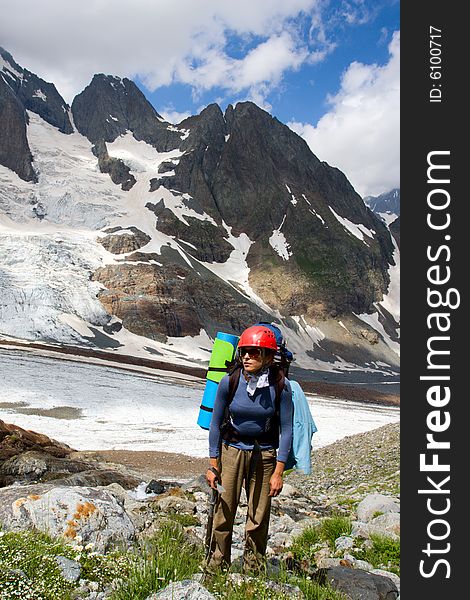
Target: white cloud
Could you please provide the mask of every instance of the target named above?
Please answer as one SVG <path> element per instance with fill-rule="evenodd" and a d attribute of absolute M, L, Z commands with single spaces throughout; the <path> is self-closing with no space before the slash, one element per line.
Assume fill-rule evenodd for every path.
<path fill-rule="evenodd" d="M 232 92 L 243 90 L 263 98 L 282 78 L 286 71 L 297 68 L 309 58 L 310 52 L 302 40 L 302 34 L 292 24 L 295 19 L 311 15 L 321 0 L 276 0 L 224 2 L 217 0 L 158 0 L 133 0 L 79 0 L 45 0 L 38 2 L 23 0 L 3 0 L 0 33 L 2 44 L 19 63 L 55 85 L 68 102 L 89 83 L 95 72 L 131 77 L 138 77 L 149 90 L 176 82 L 189 83 L 197 94 L 217 86 Z M 230 38 L 235 35 L 247 41 L 247 50 L 235 58 L 230 53 Z M 318 44 L 311 47 L 312 53 L 318 51 Z"/>
<path fill-rule="evenodd" d="M 188 111 L 183 112 L 179 112 L 175 110 L 171 107 L 166 107 L 165 109 L 159 110 L 159 114 L 163 117 L 164 120 L 172 124 L 177 124 L 187 118 L 191 116 L 191 113 Z"/>
<path fill-rule="evenodd" d="M 338 168 L 344 172 L 360 195 L 376 195 L 399 186 L 400 105 L 399 100 L 400 68 L 400 34 L 396 31 L 389 46 L 390 59 L 386 65 L 380 66 L 375 64 L 369 65 L 353 62 L 343 75 L 339 92 L 328 99 L 332 109 L 320 119 L 316 126 L 306 123 L 289 123 L 289 126 L 306 140 L 312 150 L 319 158 Z"/>
<path fill-rule="evenodd" d="M 375 12 L 373 7 L 369 6 L 364 0 L 343 0 L 342 4 L 339 10 L 342 17 L 350 24 L 364 24 L 371 20 Z"/>

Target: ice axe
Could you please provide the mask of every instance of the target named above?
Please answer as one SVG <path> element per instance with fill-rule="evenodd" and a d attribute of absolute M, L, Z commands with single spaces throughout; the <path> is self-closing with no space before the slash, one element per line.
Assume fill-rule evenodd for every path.
<path fill-rule="evenodd" d="M 205 543 L 205 554 L 206 562 L 208 562 L 210 557 L 212 537 L 213 521 L 215 509 L 217 502 L 219 494 L 224 492 L 225 488 L 216 480 L 216 488 L 210 488 L 209 503 L 208 517 L 206 530 Z M 218 472 L 217 475 L 218 478 Z"/>

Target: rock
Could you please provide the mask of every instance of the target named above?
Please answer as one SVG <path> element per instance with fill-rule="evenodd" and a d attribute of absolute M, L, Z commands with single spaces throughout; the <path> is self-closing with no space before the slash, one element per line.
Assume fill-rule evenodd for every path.
<path fill-rule="evenodd" d="M 282 515 L 273 522 L 271 526 L 273 533 L 287 532 L 290 533 L 295 526 L 295 522 L 292 518 L 287 515 Z"/>
<path fill-rule="evenodd" d="M 374 331 L 363 329 L 361 329 L 360 332 L 361 336 L 367 340 L 370 344 L 377 344 L 379 341 L 379 335 Z"/>
<path fill-rule="evenodd" d="M 400 216 L 398 216 L 396 220 L 392 222 L 389 226 L 390 231 L 392 234 L 399 248 L 400 248 Z"/>
<path fill-rule="evenodd" d="M 335 567 L 323 570 L 318 575 L 321 583 L 327 582 L 334 588 L 346 594 L 352 600 L 396 600 L 399 594 L 398 589 L 394 582 L 389 578 L 373 574 L 357 569 L 353 569 L 342 567 Z"/>
<path fill-rule="evenodd" d="M 324 544 L 324 546 L 314 553 L 314 559 L 316 564 L 319 565 L 322 561 L 327 559 L 330 555 L 330 551 L 328 546 Z"/>
<path fill-rule="evenodd" d="M 151 480 L 147 485 L 145 489 L 145 493 L 150 494 L 161 494 L 166 491 L 164 490 L 166 489 L 163 483 L 159 481 L 155 480 Z"/>
<path fill-rule="evenodd" d="M 190 513 L 190 514 L 194 513 L 195 507 L 195 503 L 187 499 L 176 496 L 167 496 L 167 497 L 155 500 L 155 504 L 157 505 L 159 509 L 165 512 Z"/>
<path fill-rule="evenodd" d="M 215 596 L 213 595 L 197 581 L 191 580 L 181 580 L 183 581 L 172 582 L 166 587 L 147 597 L 146 600 L 216 600 Z"/>
<path fill-rule="evenodd" d="M 385 577 L 387 577 L 392 580 L 395 584 L 399 592 L 400 592 L 400 577 L 394 573 L 383 569 L 373 569 L 372 568 L 371 573 Z"/>
<path fill-rule="evenodd" d="M 11 88 L 17 95 L 19 101 L 23 106 L 27 110 L 37 114 L 44 120 L 58 129 L 63 133 L 68 134 L 72 133 L 73 129 L 69 117 L 69 108 L 67 104 L 58 92 L 53 84 L 45 81 L 33 73 L 23 68 L 15 62 L 11 55 L 2 48 L 0 48 L 0 56 L 10 68 L 7 70 L 0 69 L 4 75 L 4 80 L 9 84 Z"/>
<path fill-rule="evenodd" d="M 381 535 L 398 538 L 400 534 L 400 517 L 399 513 L 389 513 L 380 515 L 371 520 L 368 527 L 369 534 Z"/>
<path fill-rule="evenodd" d="M 29 145 L 27 134 L 27 126 L 29 122 L 27 110 L 40 114 L 45 120 L 57 126 L 64 125 L 67 120 L 68 127 L 72 127 L 68 119 L 66 105 L 52 84 L 47 83 L 28 71 L 23 69 L 16 63 L 8 52 L 0 48 L 0 62 L 11 68 L 4 69 L 0 67 L 0 131 L 0 163 L 15 172 L 21 179 L 31 182 L 37 182 L 38 178 L 32 164 L 33 158 Z M 36 95 L 37 91 L 46 92 L 48 102 L 41 101 Z M 57 115 L 62 116 L 62 120 L 60 124 L 53 118 Z M 70 133 L 70 130 L 63 129 L 63 133 Z"/>
<path fill-rule="evenodd" d="M 123 326 L 132 332 L 159 341 L 165 341 L 167 336 L 196 336 L 209 322 L 208 333 L 216 332 L 216 323 L 221 331 L 234 332 L 242 329 L 249 324 L 267 318 L 266 314 L 258 307 L 249 303 L 245 297 L 232 286 L 227 285 L 207 269 L 201 269 L 200 273 L 190 269 L 178 253 L 169 249 L 162 248 L 162 254 L 157 257 L 159 265 L 144 262 L 153 258 L 141 252 L 138 263 L 134 264 L 130 262 L 131 256 L 127 257 L 125 264 L 111 264 L 98 268 L 91 278 L 106 287 L 98 296 L 106 311 L 122 320 Z"/>
<path fill-rule="evenodd" d="M 122 329 L 122 325 L 123 324 L 118 321 L 114 321 L 104 325 L 103 330 L 107 333 L 112 335 L 113 334 L 118 332 Z"/>
<path fill-rule="evenodd" d="M 63 556 L 56 556 L 55 559 L 61 571 L 62 576 L 68 581 L 72 582 L 77 581 L 80 577 L 81 571 L 81 567 L 80 563 L 69 559 Z"/>
<path fill-rule="evenodd" d="M 335 546 L 336 550 L 341 551 L 349 549 L 353 547 L 354 545 L 354 540 L 352 537 L 346 536 L 341 536 L 335 540 Z"/>
<path fill-rule="evenodd" d="M 329 557 L 325 557 L 317 561 L 317 568 L 321 569 L 325 569 L 343 566 L 343 561 L 344 559 Z"/>
<path fill-rule="evenodd" d="M 56 486 L 85 486 L 94 487 L 117 483 L 128 489 L 134 488 L 140 483 L 140 479 L 130 474 L 99 467 L 91 463 L 81 460 L 77 452 L 77 457 L 71 458 L 75 453 L 69 448 L 34 432 L 27 432 L 19 428 L 15 428 L 7 434 L 1 444 L 1 448 L 6 456 L 15 452 L 16 454 L 0 462 L 0 487 L 19 482 L 27 484 L 35 482 L 43 482 L 54 481 Z M 11 447 L 10 442 L 12 438 L 16 438 L 15 447 Z M 65 452 L 67 456 L 59 456 Z M 8 424 L 2 423 L 5 428 Z M 16 426 L 7 426 L 11 428 Z"/>
<path fill-rule="evenodd" d="M 181 141 L 181 133 L 176 128 L 170 129 L 165 121 L 158 114 L 136 85 L 131 80 L 110 75 L 96 74 L 88 86 L 74 98 L 71 107 L 75 124 L 79 132 L 86 136 L 93 144 L 103 140 L 110 143 L 119 136 L 131 131 L 137 140 L 143 140 L 152 145 L 161 153 L 178 147 Z"/>
<path fill-rule="evenodd" d="M 204 474 L 203 474 L 182 485 L 183 489 L 189 492 L 203 492 L 207 496 L 209 493 L 210 489 L 208 485 Z"/>
<path fill-rule="evenodd" d="M 357 559 L 353 556 L 347 553 L 344 554 L 344 559 L 349 561 L 351 564 L 353 568 L 355 568 L 370 572 L 371 571 L 373 570 L 373 566 L 368 562 L 363 560 Z"/>
<path fill-rule="evenodd" d="M 286 547 L 291 544 L 292 536 L 288 533 L 283 532 L 279 532 L 269 536 L 268 543 L 271 548 L 275 548 Z"/>
<path fill-rule="evenodd" d="M 158 230 L 175 237 L 191 248 L 191 253 L 200 261 L 214 263 L 222 263 L 227 261 L 234 248 L 225 239 L 226 232 L 214 223 L 202 220 L 192 217 L 186 217 L 187 224 L 181 221 L 170 209 L 163 207 L 158 203 L 155 205 L 149 203 L 145 206 L 154 212 L 158 219 Z M 156 189 L 161 185 L 161 179 L 150 180 L 157 186 Z M 183 200 L 182 201 L 183 205 L 193 204 L 193 201 Z M 153 184 L 150 191 L 154 191 Z"/>
<path fill-rule="evenodd" d="M 84 544 L 91 542 L 95 544 L 96 551 L 103 552 L 119 543 L 127 544 L 135 539 L 135 527 L 121 504 L 114 496 L 103 489 L 70 487 L 55 487 L 40 484 L 33 486 L 22 486 L 0 489 L 0 520 L 6 530 L 22 530 L 36 528 L 53 536 L 60 536 L 71 542 L 79 538 Z"/>
<path fill-rule="evenodd" d="M 145 246 L 151 239 L 147 234 L 135 227 L 130 227 L 124 231 L 122 228 L 112 228 L 104 232 L 107 233 L 106 237 L 99 237 L 97 240 L 105 249 L 114 254 L 121 254 L 133 252 Z"/>
<path fill-rule="evenodd" d="M 378 513 L 400 513 L 400 507 L 396 500 L 388 496 L 381 494 L 368 494 L 359 504 L 357 508 L 357 516 L 358 520 L 368 522 Z"/>
<path fill-rule="evenodd" d="M 288 498 L 292 498 L 298 495 L 298 491 L 297 490 L 294 486 L 284 482 L 280 495 L 281 498 L 285 497 Z"/>
<path fill-rule="evenodd" d="M 370 539 L 371 534 L 381 536 L 390 537 L 394 539 L 398 539 L 400 534 L 400 513 L 385 513 L 387 514 L 380 515 L 371 520 L 368 524 L 360 521 L 354 522 L 352 526 L 351 537 L 355 538 Z"/>
<path fill-rule="evenodd" d="M 133 489 L 140 484 L 140 478 L 133 475 L 105 469 L 91 469 L 93 470 L 84 471 L 71 475 L 53 482 L 57 485 L 72 486 L 79 486 L 94 487 L 107 486 L 115 483 L 128 490 Z"/>
<path fill-rule="evenodd" d="M 98 159 L 98 164 L 99 168 L 102 173 L 109 173 L 111 180 L 116 184 L 120 184 L 122 190 L 129 191 L 136 182 L 135 176 L 130 173 L 130 168 L 120 159 L 109 156 L 104 140 L 98 140 L 98 142 L 93 146 L 92 151 Z"/>
<path fill-rule="evenodd" d="M 18 426 L 0 421 L 0 463 L 11 457 L 15 456 L 29 450 L 40 450 L 56 457 L 66 457 L 74 450 L 67 445 L 52 439 L 45 435 L 24 429 Z"/>
<path fill-rule="evenodd" d="M 50 479 L 54 479 L 72 473 L 77 473 L 89 469 L 90 465 L 84 462 L 71 460 L 67 458 L 57 457 L 46 452 L 34 450 L 29 450 L 21 453 L 3 462 L 0 468 L 0 473 L 5 476 L 5 481 L 18 480 L 29 482 L 41 480 L 47 473 Z"/>

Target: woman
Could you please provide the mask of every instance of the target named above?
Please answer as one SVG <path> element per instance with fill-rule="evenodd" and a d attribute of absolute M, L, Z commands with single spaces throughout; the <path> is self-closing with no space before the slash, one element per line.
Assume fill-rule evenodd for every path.
<path fill-rule="evenodd" d="M 209 446 L 210 466 L 205 477 L 214 490 L 218 481 L 225 490 L 219 496 L 214 515 L 210 556 L 208 569 L 230 565 L 233 526 L 242 488 L 244 484 L 248 503 L 243 561 L 244 570 L 257 569 L 263 563 L 267 544 L 271 499 L 281 492 L 283 485 L 282 474 L 292 442 L 292 395 L 289 382 L 273 364 L 274 357 L 277 347 L 275 335 L 267 326 L 252 326 L 244 331 L 239 339 L 237 355 L 240 366 L 238 385 L 230 402 L 229 375 L 225 376 L 219 384 L 209 432 Z"/>

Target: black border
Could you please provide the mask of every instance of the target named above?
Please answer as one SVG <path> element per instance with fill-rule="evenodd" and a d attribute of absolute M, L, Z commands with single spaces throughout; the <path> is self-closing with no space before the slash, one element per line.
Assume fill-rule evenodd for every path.
<path fill-rule="evenodd" d="M 459 540 L 468 539 L 466 514 L 463 505 L 469 493 L 465 483 L 470 473 L 467 460 L 469 452 L 464 440 L 470 437 L 464 428 L 467 397 L 464 376 L 468 353 L 464 332 L 470 330 L 464 316 L 464 264 L 469 254 L 464 229 L 468 192 L 463 189 L 465 152 L 460 150 L 467 122 L 463 107 L 468 69 L 467 41 L 470 35 L 462 4 L 431 0 L 421 3 L 408 1 L 401 4 L 401 194 L 403 200 L 401 207 L 401 253 L 405 259 L 401 261 L 401 479 L 401 596 L 402 600 L 421 599 L 463 598 L 467 596 L 464 564 L 466 549 L 460 549 Z M 450 474 L 449 490 L 450 510 L 441 517 L 448 521 L 451 530 L 448 538 L 440 542 L 430 540 L 427 531 L 430 521 L 439 517 L 429 514 L 426 503 L 428 496 L 418 493 L 419 489 L 428 488 L 426 477 L 433 474 L 420 471 L 420 454 L 426 452 L 427 416 L 431 409 L 425 396 L 430 382 L 420 381 L 420 376 L 427 374 L 427 341 L 431 334 L 425 321 L 432 310 L 427 303 L 427 270 L 431 264 L 426 255 L 427 245 L 440 246 L 445 232 L 431 231 L 426 222 L 428 210 L 427 201 L 430 185 L 427 181 L 428 152 L 450 150 L 450 184 L 445 186 L 451 197 L 450 211 L 451 225 L 445 233 L 452 236 L 448 243 L 452 255 L 447 263 L 451 270 L 450 286 L 459 289 L 462 303 L 454 310 L 448 309 L 451 321 L 448 363 L 450 378 L 451 399 L 446 407 L 451 416 L 450 428 L 439 439 L 450 441 L 450 449 L 439 451 L 439 462 L 450 464 L 450 473 L 435 473 L 436 482 Z M 438 81 L 430 78 L 430 26 L 442 29 L 442 77 Z M 420 573 L 420 561 L 426 559 L 425 571 L 440 558 L 447 560 L 450 567 L 440 563 L 431 577 L 425 578 Z M 450 544 L 448 552 L 432 555 L 430 559 L 422 552 L 429 540 L 434 547 L 443 549 L 446 542 Z M 430 102 L 429 97 L 433 85 L 442 91 L 442 102 Z"/>

